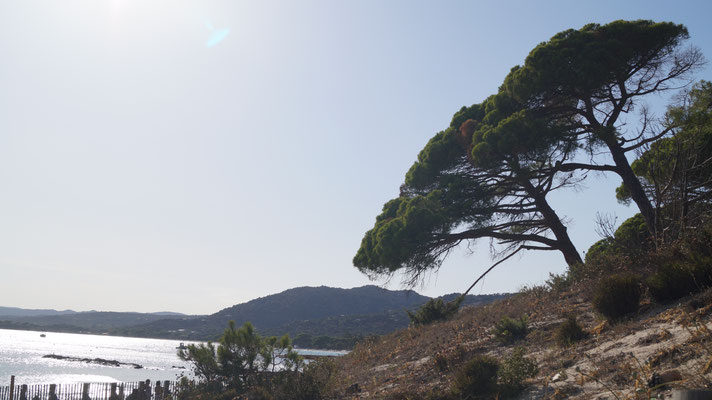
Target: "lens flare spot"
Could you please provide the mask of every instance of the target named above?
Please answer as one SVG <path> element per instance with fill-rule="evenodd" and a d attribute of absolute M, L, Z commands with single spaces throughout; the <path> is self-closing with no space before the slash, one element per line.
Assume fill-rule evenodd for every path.
<path fill-rule="evenodd" d="M 206 47 L 213 47 L 221 42 L 229 35 L 230 28 L 216 29 L 208 22 L 206 25 L 207 29 L 211 32 L 210 36 L 205 43 Z"/>

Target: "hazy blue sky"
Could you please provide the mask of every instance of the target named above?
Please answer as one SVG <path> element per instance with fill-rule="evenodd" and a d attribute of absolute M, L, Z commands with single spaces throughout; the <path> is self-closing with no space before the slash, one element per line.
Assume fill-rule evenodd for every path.
<path fill-rule="evenodd" d="M 361 286 L 370 282 L 350 264 L 365 231 L 370 229 L 384 202 L 397 195 L 403 176 L 429 138 L 447 126 L 454 111 L 493 94 L 511 67 L 522 62 L 532 48 L 561 30 L 620 19 L 649 19 L 682 23 L 689 28 L 692 43 L 712 58 L 712 7 L 709 1 L 672 2 L 666 1 L 312 1 L 148 1 L 142 0 L 6 1 L 0 3 L 0 305 L 24 307 L 211 313 L 224 307 L 297 286 Z M 599 237 L 593 231 L 595 212 L 616 213 L 620 222 L 635 211 L 615 203 L 613 189 L 620 181 L 612 177 L 591 177 L 579 192 L 568 191 L 551 199 L 559 213 L 568 217 L 574 242 L 582 252 Z M 563 272 L 565 265 L 559 253 L 528 253 L 499 267 L 474 293 L 513 291 L 525 284 L 540 283 L 552 272 Z M 431 296 L 463 290 L 490 264 L 487 242 L 454 255 L 418 291 Z M 696 76 L 712 80 L 710 66 Z M 397 276 L 388 287 L 399 288 Z"/>

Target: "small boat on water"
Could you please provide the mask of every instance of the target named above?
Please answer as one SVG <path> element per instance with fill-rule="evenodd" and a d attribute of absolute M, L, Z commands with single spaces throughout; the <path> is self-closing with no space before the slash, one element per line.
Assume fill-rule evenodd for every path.
<path fill-rule="evenodd" d="M 46 334 L 42 333 L 41 335 L 40 333 L 40 337 L 44 338 L 45 336 L 46 338 Z"/>
<path fill-rule="evenodd" d="M 175 348 L 181 350 L 186 350 L 188 348 L 182 341 L 179 346 Z"/>

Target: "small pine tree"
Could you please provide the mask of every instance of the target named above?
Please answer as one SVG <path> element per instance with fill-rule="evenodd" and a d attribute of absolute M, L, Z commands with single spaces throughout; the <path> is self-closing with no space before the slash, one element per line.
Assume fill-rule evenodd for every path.
<path fill-rule="evenodd" d="M 527 335 L 528 331 L 527 325 L 528 319 L 526 315 L 524 315 L 519 318 L 515 319 L 508 317 L 504 317 L 494 326 L 493 333 L 496 339 L 502 343 L 507 344 L 512 343 L 523 338 Z"/>
<path fill-rule="evenodd" d="M 419 308 L 416 312 L 406 311 L 413 325 L 425 325 L 440 321 L 448 320 L 456 314 L 464 299 L 464 296 L 459 296 L 458 298 L 445 304 L 442 299 L 432 299 Z"/>

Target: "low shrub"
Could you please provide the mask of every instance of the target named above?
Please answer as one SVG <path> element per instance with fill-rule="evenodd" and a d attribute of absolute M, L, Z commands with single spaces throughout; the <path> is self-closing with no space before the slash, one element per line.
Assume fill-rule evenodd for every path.
<path fill-rule="evenodd" d="M 566 319 L 557 329 L 555 335 L 556 342 L 563 347 L 569 346 L 576 342 L 581 340 L 587 337 L 587 334 L 579 323 L 574 315 L 569 315 Z"/>
<path fill-rule="evenodd" d="M 549 273 L 549 278 L 545 282 L 546 286 L 552 290 L 550 291 L 557 292 L 561 292 L 567 289 L 571 285 L 571 281 L 567 274 L 559 274 Z"/>
<path fill-rule="evenodd" d="M 652 248 L 651 236 L 644 218 L 641 213 L 638 213 L 623 222 L 616 230 L 614 234 L 616 243 L 624 249 L 628 254 L 632 253 L 635 255 Z"/>
<path fill-rule="evenodd" d="M 499 362 L 494 358 L 483 355 L 479 355 L 466 363 L 461 370 L 457 373 L 453 382 L 453 393 L 457 398 L 464 399 L 486 399 L 494 398 L 497 391 L 497 374 L 500 367 Z"/>
<path fill-rule="evenodd" d="M 705 260 L 693 260 L 685 262 L 670 262 L 661 265 L 655 273 L 646 280 L 646 284 L 649 290 L 650 295 L 656 302 L 663 303 L 675 300 L 690 294 L 698 292 L 710 286 L 712 282 L 712 262 Z"/>
<path fill-rule="evenodd" d="M 586 251 L 585 262 L 570 266 L 567 275 L 570 280 L 579 281 L 604 276 L 633 268 L 641 267 L 642 256 L 652 248 L 652 242 L 644 219 L 641 214 L 637 214 L 622 223 L 615 232 L 613 236 L 602 239 L 595 243 Z"/>
<path fill-rule="evenodd" d="M 496 398 L 503 399 L 516 397 L 525 387 L 525 380 L 534 377 L 538 372 L 538 368 L 534 361 L 524 357 L 524 347 L 517 347 L 510 356 L 501 363 L 496 359 L 485 355 L 479 355 L 467 362 L 454 378 L 452 392 L 455 398 L 464 399 L 491 399 Z"/>
<path fill-rule="evenodd" d="M 594 279 L 627 269 L 631 263 L 626 251 L 619 246 L 615 240 L 608 238 L 600 240 L 592 245 L 585 254 L 585 263 L 578 263 L 569 266 L 567 273 L 567 278 L 575 283 L 589 279 Z"/>
<path fill-rule="evenodd" d="M 514 397 L 520 393 L 525 387 L 524 380 L 535 377 L 538 372 L 538 367 L 534 361 L 524 356 L 525 349 L 520 346 L 513 351 L 512 355 L 502 362 L 498 371 L 500 386 L 498 391 L 501 398 L 507 398 Z"/>
<path fill-rule="evenodd" d="M 595 289 L 593 300 L 593 307 L 608 320 L 614 322 L 638 310 L 641 294 L 639 278 L 631 274 L 623 273 L 621 274 L 615 274 L 601 279 Z"/>
<path fill-rule="evenodd" d="M 406 311 L 413 325 L 425 325 L 440 321 L 448 320 L 456 314 L 465 297 L 461 296 L 450 302 L 445 303 L 442 299 L 432 299 L 422 306 L 415 312 Z"/>
<path fill-rule="evenodd" d="M 280 375 L 275 383 L 274 393 L 274 397 L 278 399 L 309 400 L 316 400 L 334 397 L 337 367 L 334 361 L 330 359 L 322 359 L 308 363 L 301 371 L 290 371 L 285 374 Z"/>
<path fill-rule="evenodd" d="M 498 341 L 505 344 L 509 344 L 524 338 L 528 332 L 527 325 L 528 319 L 525 314 L 518 319 L 514 319 L 509 317 L 504 317 L 497 323 L 493 329 L 493 334 Z"/>

